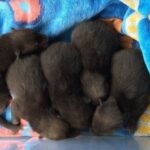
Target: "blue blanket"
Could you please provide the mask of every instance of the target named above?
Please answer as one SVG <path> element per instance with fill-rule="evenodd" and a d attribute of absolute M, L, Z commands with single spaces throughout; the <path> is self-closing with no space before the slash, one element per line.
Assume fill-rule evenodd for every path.
<path fill-rule="evenodd" d="M 94 17 L 97 18 L 118 18 L 122 20 L 121 32 L 128 35 L 137 41 L 135 46 L 139 46 L 141 49 L 144 57 L 145 63 L 150 73 L 150 30 L 150 22 L 148 18 L 150 18 L 150 0 L 0 0 L 0 35 L 10 32 L 13 27 L 17 29 L 22 28 L 31 28 L 37 31 L 45 34 L 48 36 L 53 38 L 59 35 L 63 39 L 69 39 L 71 30 L 70 29 L 80 22 L 86 20 L 88 20 Z M 6 117 L 8 114 L 6 112 Z"/>

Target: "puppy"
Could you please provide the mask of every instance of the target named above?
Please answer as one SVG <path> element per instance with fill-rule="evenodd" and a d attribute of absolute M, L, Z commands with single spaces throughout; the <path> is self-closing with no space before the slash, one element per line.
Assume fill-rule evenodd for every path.
<path fill-rule="evenodd" d="M 68 123 L 73 127 L 77 129 L 83 128 L 89 126 L 90 119 L 92 115 L 92 111 L 88 104 L 85 103 L 82 93 L 81 87 L 80 78 L 82 71 L 82 65 L 79 50 L 75 49 L 73 45 L 67 43 L 61 42 L 54 44 L 47 49 L 41 56 L 41 62 L 44 73 L 49 85 L 49 92 L 51 96 L 52 100 L 52 104 L 53 106 Z"/>
<path fill-rule="evenodd" d="M 93 72 L 97 71 L 103 74 L 107 74 L 110 72 L 111 60 L 113 55 L 116 51 L 120 49 L 120 45 L 119 36 L 110 26 L 105 23 L 98 20 L 94 20 L 96 21 L 90 21 L 82 23 L 77 26 L 72 33 L 72 43 L 80 50 L 84 68 L 86 70 Z"/>
<path fill-rule="evenodd" d="M 70 128 L 68 124 L 61 119 L 54 115 L 51 111 L 51 104 L 48 93 L 47 88 L 47 83 L 41 69 L 40 60 L 37 56 L 29 56 L 31 57 L 26 57 L 22 59 L 18 59 L 13 63 L 8 71 L 7 78 L 7 83 L 11 94 L 13 98 L 12 106 L 13 122 L 14 124 L 18 124 L 19 121 L 20 123 L 20 118 L 22 118 L 28 121 L 31 125 L 34 131 L 38 132 L 40 135 L 50 139 L 57 140 L 66 138 L 68 136 Z"/>
<path fill-rule="evenodd" d="M 106 99 L 108 95 L 109 89 L 109 85 L 106 81 L 106 80 L 103 75 L 102 75 L 99 73 L 93 72 L 93 73 L 88 71 L 84 71 L 81 78 L 82 88 L 86 96 L 90 98 L 93 104 L 97 105 Z"/>
<path fill-rule="evenodd" d="M 77 94 L 77 95 L 81 93 L 80 86 L 80 78 L 82 71 L 82 65 L 79 51 L 74 48 L 71 44 L 63 42 L 58 42 L 58 43 L 51 45 L 46 51 L 42 53 L 41 58 L 41 62 L 44 73 L 45 76 L 49 84 L 49 90 L 52 96 L 58 93 L 58 95 L 61 94 L 65 93 L 72 94 L 72 93 Z"/>
<path fill-rule="evenodd" d="M 94 114 L 92 122 L 92 126 L 91 128 L 93 133 L 97 135 L 108 135 L 112 134 L 115 130 L 121 127 L 123 127 L 123 122 L 121 112 L 120 112 L 116 101 L 113 97 L 109 97 L 107 101 L 101 106 L 97 106 L 97 108 Z"/>
<path fill-rule="evenodd" d="M 150 93 L 150 76 L 144 62 L 141 51 L 140 50 L 132 49 L 124 49 L 114 55 L 112 63 L 112 81 L 111 94 L 116 100 L 118 104 L 120 110 L 122 114 L 124 125 L 127 128 L 132 132 L 136 131 L 137 122 L 139 118 L 145 110 L 148 104 L 148 97 Z"/>
<path fill-rule="evenodd" d="M 84 72 L 81 78 L 82 87 L 85 94 L 86 95 L 91 98 L 93 103 L 97 104 L 108 97 L 109 93 L 109 87 L 111 82 L 110 79 L 110 72 L 112 56 L 114 55 L 114 53 L 120 49 L 119 35 L 111 28 L 105 23 L 97 20 L 95 21 L 90 21 L 83 23 L 82 23 L 75 28 L 72 34 L 72 43 L 80 50 L 81 54 L 82 61 L 84 69 Z"/>
<path fill-rule="evenodd" d="M 22 29 L 18 30 L 14 30 L 11 32 L 0 37 L 0 105 L 1 113 L 8 104 L 11 98 L 6 84 L 5 77 L 7 71 L 11 63 L 15 60 L 16 56 L 16 54 L 23 55 L 31 53 L 35 51 L 37 54 L 37 52 L 42 50 L 47 47 L 48 38 L 44 36 L 44 35 L 36 33 L 33 31 L 29 29 Z M 2 124 L 6 127 L 6 126 L 4 123 L 9 124 L 3 118 L 3 123 L 1 123 Z M 13 127 L 14 129 L 14 126 Z"/>

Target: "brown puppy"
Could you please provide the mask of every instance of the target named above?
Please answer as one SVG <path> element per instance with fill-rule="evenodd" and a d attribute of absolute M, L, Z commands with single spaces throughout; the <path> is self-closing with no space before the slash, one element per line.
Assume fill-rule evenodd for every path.
<path fill-rule="evenodd" d="M 44 71 L 45 77 L 47 78 L 49 85 L 49 92 L 51 96 L 53 106 L 60 114 L 72 127 L 80 129 L 89 126 L 89 121 L 92 115 L 92 111 L 88 104 L 85 103 L 82 94 L 81 87 L 80 78 L 82 71 L 82 65 L 79 50 L 75 49 L 73 45 L 61 42 L 52 45 L 42 54 L 41 59 L 42 67 Z"/>
<path fill-rule="evenodd" d="M 84 69 L 85 70 L 81 79 L 82 85 L 83 90 L 86 95 L 91 98 L 94 104 L 98 104 L 102 99 L 105 100 L 109 94 L 110 78 L 111 62 L 113 54 L 120 48 L 119 35 L 109 26 L 105 23 L 98 20 L 94 20 L 96 21 L 90 21 L 82 23 L 75 28 L 72 34 L 72 42 L 80 51 Z"/>
<path fill-rule="evenodd" d="M 15 124 L 19 122 L 21 117 L 27 120 L 31 125 L 34 131 L 38 132 L 40 135 L 48 138 L 57 140 L 62 139 L 68 137 L 69 131 L 69 125 L 59 118 L 52 114 L 50 107 L 51 106 L 49 96 L 48 98 L 47 84 L 42 72 L 42 70 L 40 64 L 40 59 L 36 56 L 32 56 L 25 58 L 16 60 L 11 66 L 8 72 L 7 77 L 7 83 L 11 94 L 13 98 L 12 106 L 13 122 Z"/>
<path fill-rule="evenodd" d="M 116 51 L 120 49 L 119 35 L 111 28 L 110 27 L 110 26 L 103 22 L 98 20 L 94 20 L 96 21 L 90 21 L 79 24 L 74 30 L 72 34 L 72 43 L 80 50 L 82 58 L 84 69 L 89 71 L 92 72 L 98 71 L 99 72 L 103 74 L 107 74 L 110 72 L 111 60 L 113 55 Z"/>
<path fill-rule="evenodd" d="M 69 94 L 75 93 L 76 94 L 80 94 L 81 90 L 80 89 L 80 78 L 82 71 L 82 66 L 81 62 L 80 55 L 79 51 L 74 48 L 71 44 L 63 42 L 59 42 L 50 46 L 46 51 L 42 53 L 41 58 L 41 62 L 42 66 L 45 76 L 48 81 L 50 90 L 52 96 L 58 93 L 59 91 L 59 94 L 63 94 L 66 92 Z"/>
<path fill-rule="evenodd" d="M 8 90 L 7 87 L 5 79 L 5 75 L 11 63 L 15 60 L 16 56 L 14 55 L 18 54 L 23 55 L 34 52 L 35 51 L 36 53 L 41 50 L 42 50 L 47 47 L 48 38 L 44 36 L 44 35 L 36 33 L 33 31 L 29 29 L 22 29 L 18 30 L 14 30 L 11 32 L 0 37 L 0 104 L 1 114 L 3 109 L 4 112 L 4 109 L 8 104 L 11 98 Z M 8 123 L 3 119 L 3 123 L 2 124 L 6 127 L 4 123 L 4 122 Z"/>
<path fill-rule="evenodd" d="M 98 106 L 95 112 L 93 117 L 92 126 L 91 128 L 94 134 L 99 135 L 110 135 L 114 131 L 119 128 L 122 127 L 123 127 L 123 122 L 121 112 L 119 110 L 117 103 L 113 97 L 109 97 L 108 99 L 102 106 Z"/>
<path fill-rule="evenodd" d="M 106 81 L 104 77 L 104 76 L 99 73 L 94 73 L 93 71 L 93 73 L 88 71 L 84 71 L 81 78 L 82 88 L 86 96 L 90 98 L 92 101 L 92 103 L 97 105 L 103 101 L 108 95 L 109 88 L 109 84 Z"/>
<path fill-rule="evenodd" d="M 144 62 L 141 51 L 140 50 L 132 49 L 124 49 L 115 54 L 112 63 L 112 84 L 111 95 L 114 96 L 118 104 L 120 110 L 122 114 L 124 125 L 126 127 L 130 130 L 134 132 L 136 129 L 137 122 L 139 118 L 145 110 L 148 104 L 148 97 L 150 93 L 150 76 Z"/>

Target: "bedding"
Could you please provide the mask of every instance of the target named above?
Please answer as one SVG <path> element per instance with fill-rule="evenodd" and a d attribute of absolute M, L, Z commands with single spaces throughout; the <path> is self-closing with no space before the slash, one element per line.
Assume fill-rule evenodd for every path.
<path fill-rule="evenodd" d="M 149 72 L 150 72 L 150 34 L 150 1 L 148 0 L 98 0 L 40 0 L 0 0 L 0 35 L 10 32 L 12 28 L 18 29 L 21 28 L 30 28 L 34 30 L 45 34 L 53 39 L 66 40 L 68 41 L 72 30 L 75 25 L 83 21 L 91 19 L 101 19 L 108 23 L 120 33 L 121 42 L 124 47 L 140 47 L 144 58 L 145 63 Z M 38 136 L 38 134 L 33 132 L 29 125 L 26 121 L 22 120 L 22 124 L 23 126 L 22 130 L 17 133 L 13 133 L 6 129 L 0 126 L 0 136 L 5 137 Z M 146 111 L 141 117 L 139 121 L 139 125 L 138 129 L 134 135 L 137 136 L 150 136 L 150 104 Z M 9 106 L 4 113 L 3 116 L 7 118 L 7 120 L 11 121 L 11 112 Z M 129 135 L 131 134 L 124 130 L 120 130 L 113 134 L 117 135 Z"/>

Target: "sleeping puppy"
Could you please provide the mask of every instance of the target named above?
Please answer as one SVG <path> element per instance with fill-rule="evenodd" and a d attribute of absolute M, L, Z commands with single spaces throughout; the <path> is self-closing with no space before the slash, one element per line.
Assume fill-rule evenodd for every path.
<path fill-rule="evenodd" d="M 82 61 L 84 69 L 83 76 L 82 74 L 81 81 L 83 90 L 86 96 L 90 97 L 92 101 L 94 104 L 98 104 L 102 100 L 106 100 L 109 94 L 110 80 L 110 74 L 111 62 L 113 54 L 120 48 L 119 36 L 110 26 L 105 23 L 98 20 L 94 21 L 90 21 L 82 23 L 75 28 L 72 34 L 72 43 L 80 50 L 81 54 Z"/>
<path fill-rule="evenodd" d="M 82 65 L 79 51 L 71 44 L 61 42 L 54 44 L 47 49 L 41 56 L 41 62 L 44 73 L 49 85 L 49 92 L 51 96 L 52 100 L 52 104 L 53 106 L 68 123 L 73 127 L 78 129 L 83 128 L 89 126 L 90 119 L 92 115 L 92 111 L 88 104 L 86 104 L 85 100 L 84 100 L 81 88 L 80 78 L 82 71 Z"/>
<path fill-rule="evenodd" d="M 83 91 L 87 97 L 89 97 L 94 105 L 98 105 L 99 104 L 107 98 L 109 91 L 109 85 L 106 81 L 106 80 L 103 75 L 102 75 L 99 73 L 94 72 L 84 71 L 81 78 L 82 87 Z"/>
<path fill-rule="evenodd" d="M 84 68 L 86 70 L 93 72 L 97 71 L 103 74 L 107 74 L 110 72 L 111 62 L 112 57 L 115 52 L 120 49 L 120 44 L 119 37 L 118 33 L 113 30 L 110 26 L 105 23 L 98 20 L 94 20 L 96 21 L 90 21 L 79 24 L 74 30 L 72 34 L 72 43 L 80 50 Z"/>
<path fill-rule="evenodd" d="M 107 101 L 102 105 L 101 106 L 97 106 L 97 108 L 94 114 L 92 122 L 92 126 L 91 129 L 94 134 L 99 135 L 108 135 L 112 134 L 115 130 L 121 127 L 123 127 L 123 122 L 121 112 L 120 112 L 116 101 L 113 97 L 109 97 Z"/>
<path fill-rule="evenodd" d="M 123 119 L 124 126 L 130 130 L 132 132 L 136 131 L 137 122 L 139 118 L 145 110 L 148 104 L 148 97 L 150 93 L 150 76 L 144 62 L 141 51 L 140 50 L 132 49 L 124 49 L 114 55 L 112 63 L 112 80 L 111 95 L 115 98 L 117 102 L 122 115 Z"/>
<path fill-rule="evenodd" d="M 3 109 L 4 112 L 4 109 L 7 105 L 11 98 L 6 84 L 5 77 L 7 71 L 11 63 L 15 60 L 16 56 L 16 54 L 21 56 L 35 51 L 36 53 L 41 50 L 42 50 L 47 47 L 48 38 L 44 36 L 44 35 L 36 33 L 33 31 L 29 29 L 22 29 L 18 30 L 14 30 L 11 32 L 1 36 L 0 39 L 0 104 L 1 114 Z M 4 123 L 3 124 L 6 127 Z M 4 122 L 4 120 L 2 121 Z"/>
<path fill-rule="evenodd" d="M 82 65 L 79 51 L 74 48 L 71 44 L 63 42 L 59 42 L 50 46 L 46 51 L 41 54 L 41 62 L 44 73 L 45 76 L 49 84 L 49 90 L 51 94 L 51 95 L 62 94 L 66 93 L 71 94 L 73 93 L 78 95 L 79 94 L 81 93 L 80 86 L 80 78 L 82 71 Z"/>
<path fill-rule="evenodd" d="M 13 101 L 11 106 L 12 108 L 13 121 L 14 125 L 19 123 L 21 118 L 22 118 L 28 121 L 31 125 L 34 131 L 38 132 L 41 136 L 51 139 L 56 140 L 63 139 L 67 137 L 68 137 L 69 132 L 70 128 L 68 124 L 61 119 L 54 115 L 53 114 L 51 110 L 51 101 L 50 101 L 47 89 L 47 83 L 41 69 L 40 60 L 37 56 L 33 56 L 22 58 L 24 59 L 18 59 L 13 63 L 8 71 L 7 78 L 7 83 L 11 94 L 13 98 Z"/>

